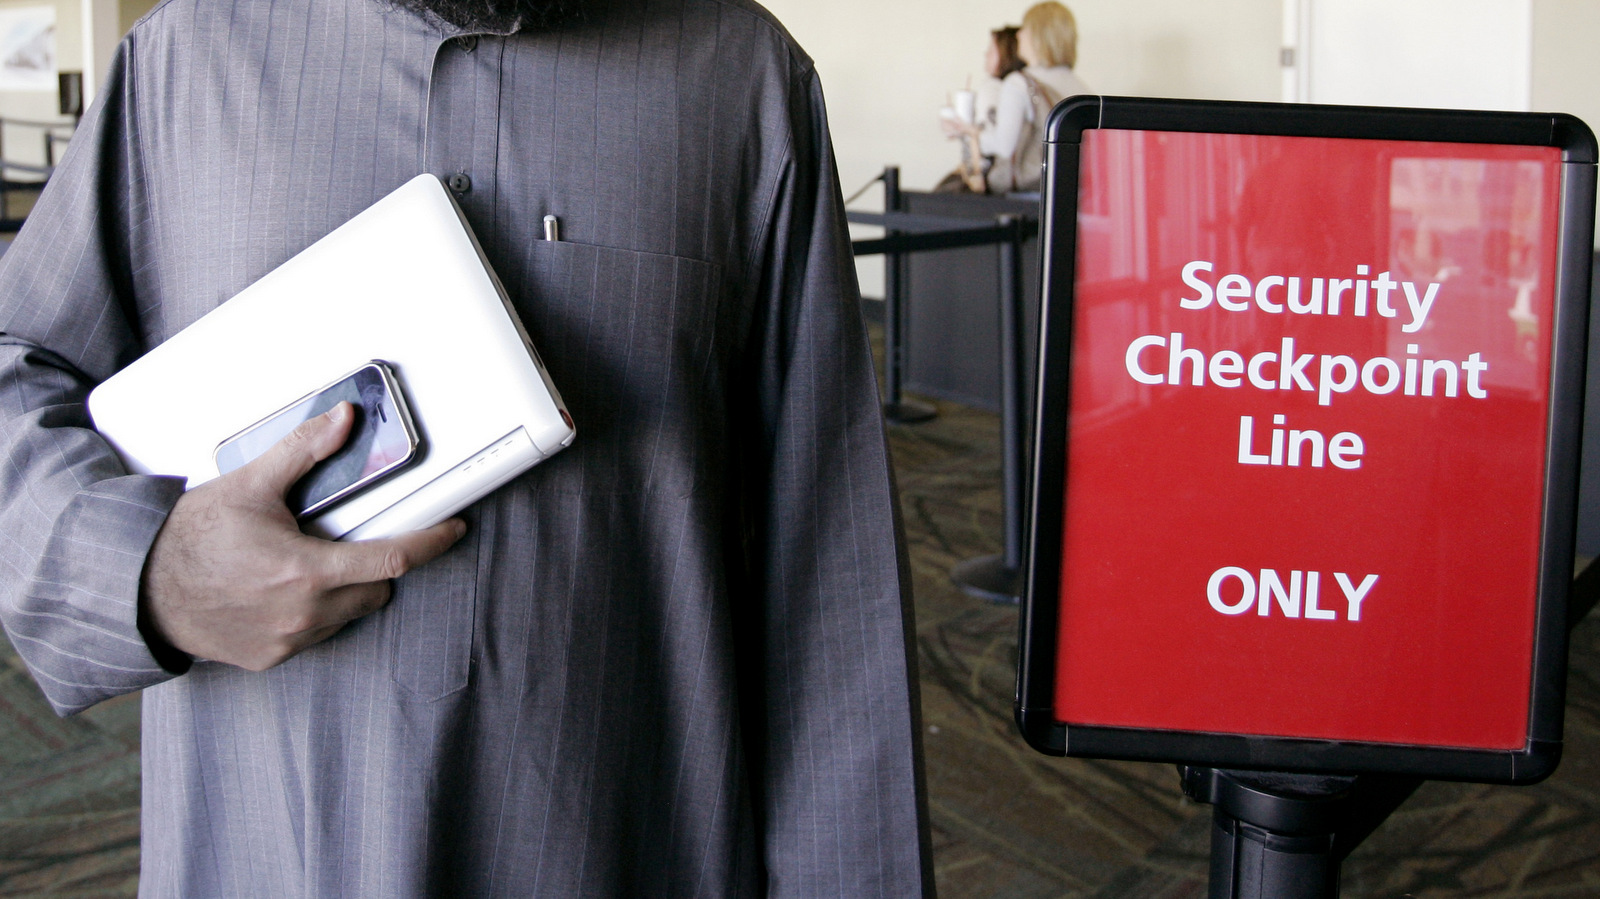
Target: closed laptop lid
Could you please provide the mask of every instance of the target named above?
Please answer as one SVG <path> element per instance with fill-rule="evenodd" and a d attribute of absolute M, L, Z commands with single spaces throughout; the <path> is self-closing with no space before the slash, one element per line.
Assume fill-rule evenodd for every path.
<path fill-rule="evenodd" d="M 423 445 L 420 461 L 313 520 L 306 529 L 327 536 L 343 535 L 374 518 L 428 487 L 427 516 L 405 520 L 401 529 L 433 523 L 571 442 L 575 430 L 529 339 L 453 199 L 435 176 L 417 176 L 96 388 L 88 400 L 95 426 L 135 473 L 183 476 L 191 488 L 219 475 L 212 454 L 219 443 L 288 404 L 372 360 L 391 366 L 411 407 Z"/>

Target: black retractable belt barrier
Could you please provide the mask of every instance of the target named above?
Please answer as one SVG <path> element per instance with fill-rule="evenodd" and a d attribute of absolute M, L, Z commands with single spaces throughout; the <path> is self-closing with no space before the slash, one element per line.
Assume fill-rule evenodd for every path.
<path fill-rule="evenodd" d="M 999 216 L 998 227 L 1009 231 L 1008 239 L 1000 244 L 1000 325 L 1003 553 L 972 559 L 956 565 L 951 574 L 954 581 L 968 593 L 994 602 L 1015 603 L 1020 600 L 1022 585 L 1023 543 L 1026 486 L 1025 481 L 1027 443 L 1025 433 L 1028 423 L 1022 404 L 1025 394 L 1024 379 L 1030 374 L 1022 363 L 1023 331 L 1021 245 L 1027 234 L 1027 221 L 1014 215 Z"/>
<path fill-rule="evenodd" d="M 901 395 L 905 361 L 905 329 L 907 313 L 904 292 L 906 282 L 904 253 L 898 250 L 885 250 L 885 309 L 884 321 L 885 357 L 885 390 L 884 415 L 888 421 L 898 424 L 920 423 L 936 417 L 937 411 L 928 404 L 906 399 Z M 886 167 L 880 178 L 885 185 L 885 209 L 889 214 L 903 211 L 898 167 Z M 898 232 L 891 229 L 886 232 L 891 237 Z M 857 250 L 856 255 L 865 255 Z"/>
<path fill-rule="evenodd" d="M 1000 324 L 1003 553 L 962 561 L 952 571 L 952 579 L 968 593 L 994 602 L 1016 603 L 1021 593 L 1026 485 L 1027 419 L 1023 404 L 1025 379 L 1031 375 L 1023 364 L 1022 243 L 1037 230 L 1037 220 L 1012 214 L 998 216 L 993 225 L 974 226 L 971 220 L 951 217 L 915 215 L 901 212 L 898 169 L 890 166 L 884 173 L 887 214 L 848 212 L 849 222 L 885 226 L 885 238 L 853 241 L 855 256 L 883 254 L 887 257 L 885 327 L 886 418 L 895 423 L 912 423 L 933 418 L 934 409 L 900 397 L 904 363 L 904 255 L 908 253 L 995 244 L 999 249 L 999 306 Z"/>

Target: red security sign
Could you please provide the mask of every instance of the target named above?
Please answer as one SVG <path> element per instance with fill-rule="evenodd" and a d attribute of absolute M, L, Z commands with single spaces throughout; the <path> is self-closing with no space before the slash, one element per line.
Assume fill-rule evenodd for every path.
<path fill-rule="evenodd" d="M 1054 717 L 1064 724 L 1519 751 L 1527 742 L 1543 510 L 1563 157 L 1554 147 L 1095 129 L 1083 134 L 1079 173 L 1061 553 Z"/>

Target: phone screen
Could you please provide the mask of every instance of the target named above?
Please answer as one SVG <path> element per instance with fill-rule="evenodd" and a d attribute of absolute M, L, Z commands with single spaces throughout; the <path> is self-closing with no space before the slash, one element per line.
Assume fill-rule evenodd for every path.
<path fill-rule="evenodd" d="M 339 401 L 349 401 L 355 415 L 345 444 L 335 454 L 320 462 L 290 488 L 284 499 L 297 516 L 310 515 L 405 466 L 416 454 L 417 440 L 392 375 L 383 364 L 375 362 L 304 398 L 219 445 L 215 455 L 219 472 L 225 474 L 260 456 L 302 422 L 331 410 Z"/>

